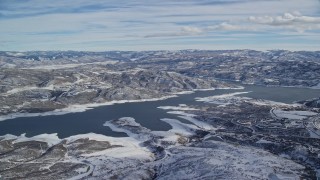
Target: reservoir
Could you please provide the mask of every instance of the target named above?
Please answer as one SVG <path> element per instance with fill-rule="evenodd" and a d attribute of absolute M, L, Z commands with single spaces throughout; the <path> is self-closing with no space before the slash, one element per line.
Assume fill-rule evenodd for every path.
<path fill-rule="evenodd" d="M 84 112 L 71 113 L 62 115 L 56 115 L 32 117 L 21 117 L 4 121 L 0 121 L 0 136 L 7 134 L 20 135 L 24 133 L 29 137 L 45 133 L 57 133 L 60 138 L 68 137 L 73 135 L 89 133 L 91 132 L 116 137 L 127 136 L 123 133 L 114 132 L 108 127 L 102 126 L 106 121 L 123 117 L 132 117 L 143 126 L 156 131 L 165 131 L 171 129 L 170 125 L 159 119 L 166 118 L 180 119 L 175 115 L 166 113 L 167 111 L 162 109 L 156 108 L 160 106 L 177 106 L 180 104 L 195 105 L 204 103 L 195 101 L 195 97 L 205 97 L 236 92 L 250 92 L 250 93 L 238 95 L 254 98 L 263 99 L 286 103 L 291 103 L 298 101 L 320 97 L 320 90 L 318 89 L 297 88 L 289 87 L 269 87 L 253 85 L 242 85 L 245 89 L 223 89 L 204 91 L 197 91 L 191 94 L 183 94 L 176 97 L 158 101 L 140 102 L 127 103 L 102 106 L 91 109 Z"/>

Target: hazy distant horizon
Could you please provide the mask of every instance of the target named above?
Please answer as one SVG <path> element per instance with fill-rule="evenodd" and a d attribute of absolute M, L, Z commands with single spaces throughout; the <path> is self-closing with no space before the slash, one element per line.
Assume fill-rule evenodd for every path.
<path fill-rule="evenodd" d="M 163 49 L 155 50 L 117 50 L 118 49 L 112 50 L 96 50 L 98 51 L 90 50 L 35 50 L 19 51 L 1 50 L 0 48 L 0 52 L 12 52 L 19 53 L 38 52 L 97 52 L 95 53 L 104 52 L 141 52 L 164 51 L 169 51 L 167 52 L 174 51 L 246 51 L 244 50 L 253 51 L 265 52 L 272 51 L 284 51 L 297 52 L 302 51 L 311 52 L 315 52 L 320 51 L 320 49 L 316 50 L 297 50 L 279 49 L 269 49 L 265 50 L 247 49 L 185 49 L 167 50 Z"/>

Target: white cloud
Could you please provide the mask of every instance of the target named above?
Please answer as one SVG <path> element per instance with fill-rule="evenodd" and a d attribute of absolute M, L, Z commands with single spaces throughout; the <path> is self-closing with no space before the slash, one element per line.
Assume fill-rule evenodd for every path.
<path fill-rule="evenodd" d="M 258 24 L 273 26 L 281 27 L 290 29 L 294 29 L 300 32 L 302 32 L 306 30 L 315 30 L 320 29 L 320 17 L 304 16 L 300 13 L 296 11 L 292 13 L 285 13 L 281 16 L 250 16 L 249 19 L 250 22 Z"/>
<path fill-rule="evenodd" d="M 186 27 L 182 27 L 178 32 L 172 32 L 156 33 L 144 36 L 145 38 L 160 37 L 166 37 L 183 36 L 190 36 L 199 35 L 203 33 L 203 30 L 199 28 L 195 27 L 188 26 L 184 26 Z"/>
<path fill-rule="evenodd" d="M 257 29 L 251 26 L 245 25 L 234 25 L 227 22 L 223 22 L 223 23 L 216 25 L 207 27 L 207 30 L 210 31 L 214 30 L 227 31 L 254 31 Z"/>
<path fill-rule="evenodd" d="M 149 38 L 156 37 L 165 37 L 184 36 L 193 36 L 204 35 L 211 32 L 215 32 L 219 31 L 223 32 L 232 31 L 254 31 L 258 30 L 253 26 L 245 25 L 237 25 L 231 24 L 227 22 L 223 22 L 223 23 L 215 25 L 204 27 L 203 28 L 197 27 L 186 26 L 181 28 L 178 32 L 158 33 L 147 35 L 143 37 Z"/>
<path fill-rule="evenodd" d="M 185 26 L 186 27 L 182 27 L 181 31 L 184 33 L 191 34 L 198 34 L 203 32 L 204 31 L 199 28 L 195 27 Z"/>

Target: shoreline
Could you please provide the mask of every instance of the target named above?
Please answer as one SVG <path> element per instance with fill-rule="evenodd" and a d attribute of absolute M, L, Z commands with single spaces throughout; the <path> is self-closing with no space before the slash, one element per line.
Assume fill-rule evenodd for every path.
<path fill-rule="evenodd" d="M 314 86 L 310 86 L 294 85 L 290 86 L 282 85 L 268 85 L 260 83 L 249 83 L 243 82 L 236 80 L 222 79 L 216 78 L 214 79 L 219 80 L 223 82 L 228 82 L 235 83 L 235 85 L 250 85 L 248 86 L 252 85 L 266 87 L 275 87 L 292 88 L 296 88 L 307 89 L 311 89 L 320 90 L 320 82 L 318 85 Z"/>
<path fill-rule="evenodd" d="M 103 103 L 97 103 L 81 104 L 77 104 L 71 105 L 65 108 L 53 110 L 53 111 L 44 112 L 36 113 L 13 113 L 6 115 L 0 116 L 0 121 L 2 121 L 23 117 L 32 117 L 43 116 L 58 115 L 62 115 L 72 113 L 84 112 L 91 109 L 96 108 L 94 107 L 107 106 L 117 104 L 132 103 L 139 102 L 158 101 L 167 99 L 175 97 L 177 97 L 177 95 L 169 95 L 171 96 L 166 96 L 159 98 L 142 99 L 138 100 L 118 100 L 110 101 Z"/>
<path fill-rule="evenodd" d="M 173 93 L 170 95 L 165 96 L 158 98 L 143 99 L 131 100 L 115 100 L 102 103 L 95 103 L 81 104 L 77 104 L 71 105 L 65 108 L 60 109 L 56 109 L 52 111 L 35 113 L 12 113 L 5 115 L 0 116 L 0 121 L 3 121 L 17 118 L 30 117 L 46 116 L 59 115 L 63 115 L 71 113 L 85 112 L 86 111 L 92 109 L 96 107 L 113 105 L 115 104 L 134 103 L 141 102 L 158 101 L 165 100 L 171 98 L 178 97 L 178 95 L 187 94 L 191 94 L 197 91 L 213 91 L 217 89 L 244 89 L 243 85 L 235 88 L 219 88 L 201 89 L 197 89 Z"/>

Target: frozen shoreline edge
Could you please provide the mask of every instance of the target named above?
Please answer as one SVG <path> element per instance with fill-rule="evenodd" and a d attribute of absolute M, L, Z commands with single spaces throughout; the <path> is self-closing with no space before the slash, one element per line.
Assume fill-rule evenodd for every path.
<path fill-rule="evenodd" d="M 3 121 L 17 118 L 26 117 L 51 116 L 52 115 L 63 115 L 71 113 L 85 112 L 86 111 L 95 108 L 95 107 L 106 106 L 117 104 L 131 103 L 142 102 L 158 101 L 165 100 L 171 98 L 177 97 L 178 95 L 187 94 L 191 94 L 197 91 L 212 91 L 218 89 L 238 89 L 240 90 L 245 88 L 242 86 L 237 86 L 239 87 L 231 88 L 219 88 L 201 89 L 197 89 L 172 93 L 172 95 L 168 95 L 163 97 L 157 98 L 144 99 L 134 100 L 117 100 L 100 103 L 78 104 L 68 106 L 68 107 L 51 111 L 38 113 L 13 113 L 1 116 L 0 117 L 0 121 Z"/>

